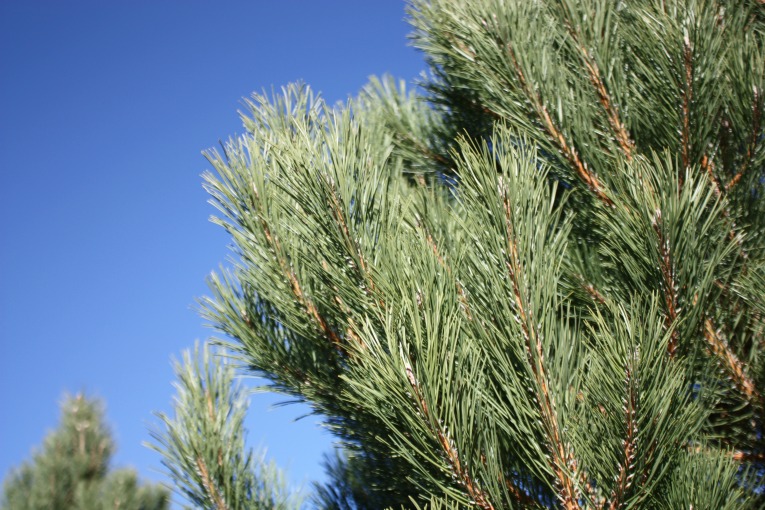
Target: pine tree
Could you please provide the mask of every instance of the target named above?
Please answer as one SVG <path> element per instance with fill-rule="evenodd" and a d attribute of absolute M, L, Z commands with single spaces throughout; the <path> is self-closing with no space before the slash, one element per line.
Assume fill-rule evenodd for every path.
<path fill-rule="evenodd" d="M 114 450 L 114 442 L 104 422 L 102 406 L 98 401 L 80 394 L 66 399 L 62 406 L 62 416 L 59 428 L 47 437 L 41 450 L 35 454 L 33 459 L 11 473 L 5 482 L 0 507 L 5 510 L 116 510 L 163 510 L 168 508 L 168 495 L 165 489 L 158 485 L 148 484 L 139 485 L 135 470 L 125 468 L 109 471 L 110 458 Z"/>
<path fill-rule="evenodd" d="M 763 420 L 765 373 L 765 132 L 763 121 L 765 74 L 765 4 L 756 0 L 413 0 L 409 8 L 414 44 L 424 52 L 431 72 L 418 96 L 390 79 L 375 80 L 347 105 L 329 106 L 306 86 L 292 85 L 273 97 L 254 95 L 243 118 L 246 134 L 207 154 L 215 170 L 204 178 L 221 217 L 214 220 L 233 237 L 236 266 L 213 277 L 204 313 L 247 367 L 270 380 L 273 390 L 309 403 L 349 452 L 332 471 L 335 480 L 317 497 L 328 508 L 440 507 L 517 508 L 762 508 L 765 483 Z"/>

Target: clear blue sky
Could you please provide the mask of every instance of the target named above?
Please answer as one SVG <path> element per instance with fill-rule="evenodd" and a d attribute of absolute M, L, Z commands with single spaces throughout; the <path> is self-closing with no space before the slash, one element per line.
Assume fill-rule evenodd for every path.
<path fill-rule="evenodd" d="M 171 357 L 212 334 L 193 310 L 195 299 L 206 293 L 205 277 L 227 259 L 228 238 L 207 220 L 213 211 L 201 186 L 200 174 L 209 167 L 200 152 L 242 131 L 237 112 L 245 95 L 303 79 L 332 103 L 356 93 L 372 74 L 389 73 L 412 82 L 425 67 L 420 54 L 408 46 L 402 0 L 357 1 L 267 0 L 236 1 L 70 1 L 1 0 L 0 5 L 0 173 L 3 182 L 0 216 L 0 477 L 27 457 L 58 420 L 58 405 L 64 393 L 83 390 L 106 401 L 108 418 L 118 443 L 115 465 L 136 467 L 145 478 L 159 479 L 159 456 L 141 446 L 154 410 L 168 410 L 173 393 Z M 270 409 L 279 398 L 256 396 L 248 420 L 250 444 L 267 446 L 270 456 L 289 469 L 292 482 L 322 477 L 319 461 L 333 440 L 310 419 L 294 422 L 306 409 L 294 406 Z"/>

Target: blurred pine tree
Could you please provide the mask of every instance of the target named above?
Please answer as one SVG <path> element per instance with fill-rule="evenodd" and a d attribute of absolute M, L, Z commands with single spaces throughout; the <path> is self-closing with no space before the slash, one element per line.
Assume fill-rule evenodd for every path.
<path fill-rule="evenodd" d="M 66 399 L 62 406 L 62 414 L 60 426 L 46 438 L 41 449 L 32 459 L 10 474 L 5 482 L 0 507 L 5 510 L 113 510 L 163 510 L 168 508 L 169 493 L 159 485 L 149 484 L 139 485 L 136 473 L 131 469 L 110 470 L 109 464 L 114 448 L 114 442 L 104 422 L 102 406 L 98 401 L 80 394 Z"/>

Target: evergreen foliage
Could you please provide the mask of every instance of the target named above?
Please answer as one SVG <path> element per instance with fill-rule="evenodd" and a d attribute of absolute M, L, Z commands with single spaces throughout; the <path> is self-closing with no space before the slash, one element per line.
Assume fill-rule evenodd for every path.
<path fill-rule="evenodd" d="M 148 445 L 160 453 L 178 492 L 196 508 L 237 510 L 298 509 L 301 503 L 299 495 L 289 493 L 282 472 L 272 463 L 265 463 L 262 457 L 256 458 L 245 449 L 243 420 L 246 414 L 248 404 L 245 392 L 234 380 L 234 370 L 205 346 L 201 354 L 197 345 L 193 355 L 189 352 L 184 353 L 182 362 L 175 362 L 177 396 L 174 405 L 174 416 L 158 414 L 164 426 L 153 431 L 154 442 Z"/>
<path fill-rule="evenodd" d="M 104 422 L 102 407 L 97 400 L 87 398 L 80 394 L 66 399 L 62 406 L 62 416 L 59 428 L 46 438 L 42 448 L 32 459 L 10 474 L 5 482 L 0 507 L 5 510 L 165 510 L 169 501 L 167 491 L 158 485 L 148 484 L 139 485 L 136 474 L 132 469 L 109 470 L 109 462 L 114 449 L 114 442 Z"/>
<path fill-rule="evenodd" d="M 428 507 L 433 508 L 760 508 L 765 505 L 763 420 L 765 377 L 765 123 L 765 4 L 755 0 L 413 0 L 409 8 L 414 44 L 424 51 L 432 73 L 419 97 L 390 79 L 375 80 L 348 104 L 329 107 L 305 85 L 291 85 L 275 96 L 254 95 L 243 117 L 246 134 L 207 154 L 214 169 L 204 180 L 221 217 L 214 219 L 234 238 L 235 267 L 212 277 L 204 313 L 245 365 L 270 380 L 272 389 L 312 405 L 349 452 L 332 470 L 335 483 L 319 490 L 317 500 L 328 508 Z"/>

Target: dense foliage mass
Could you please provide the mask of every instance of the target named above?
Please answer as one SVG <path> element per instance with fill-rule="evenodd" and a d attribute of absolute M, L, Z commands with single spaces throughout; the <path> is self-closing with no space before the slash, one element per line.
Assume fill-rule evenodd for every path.
<path fill-rule="evenodd" d="M 159 485 L 147 484 L 139 485 L 136 473 L 131 469 L 109 470 L 110 459 L 114 449 L 114 442 L 104 423 L 102 407 L 98 401 L 78 395 L 69 398 L 62 404 L 62 414 L 60 426 L 46 438 L 41 450 L 37 452 L 32 459 L 10 474 L 4 484 L 0 507 L 4 510 L 162 510 L 168 509 L 169 493 Z"/>
<path fill-rule="evenodd" d="M 317 503 L 328 508 L 442 507 L 517 508 L 762 508 L 765 466 L 763 419 L 765 376 L 765 134 L 763 116 L 765 89 L 765 6 L 757 0 L 464 0 L 413 0 L 409 12 L 415 45 L 424 51 L 431 71 L 420 97 L 389 79 L 375 80 L 347 106 L 330 107 L 303 85 L 290 86 L 274 98 L 255 94 L 243 119 L 247 134 L 208 154 L 216 173 L 206 175 L 206 185 L 222 215 L 216 220 L 233 238 L 238 265 L 212 279 L 213 296 L 205 302 L 205 313 L 246 365 L 271 381 L 273 389 L 310 404 L 347 448 L 347 455 L 330 461 L 334 481 L 317 491 Z M 222 499 L 216 508 L 248 508 L 222 481 L 197 485 Z"/>

